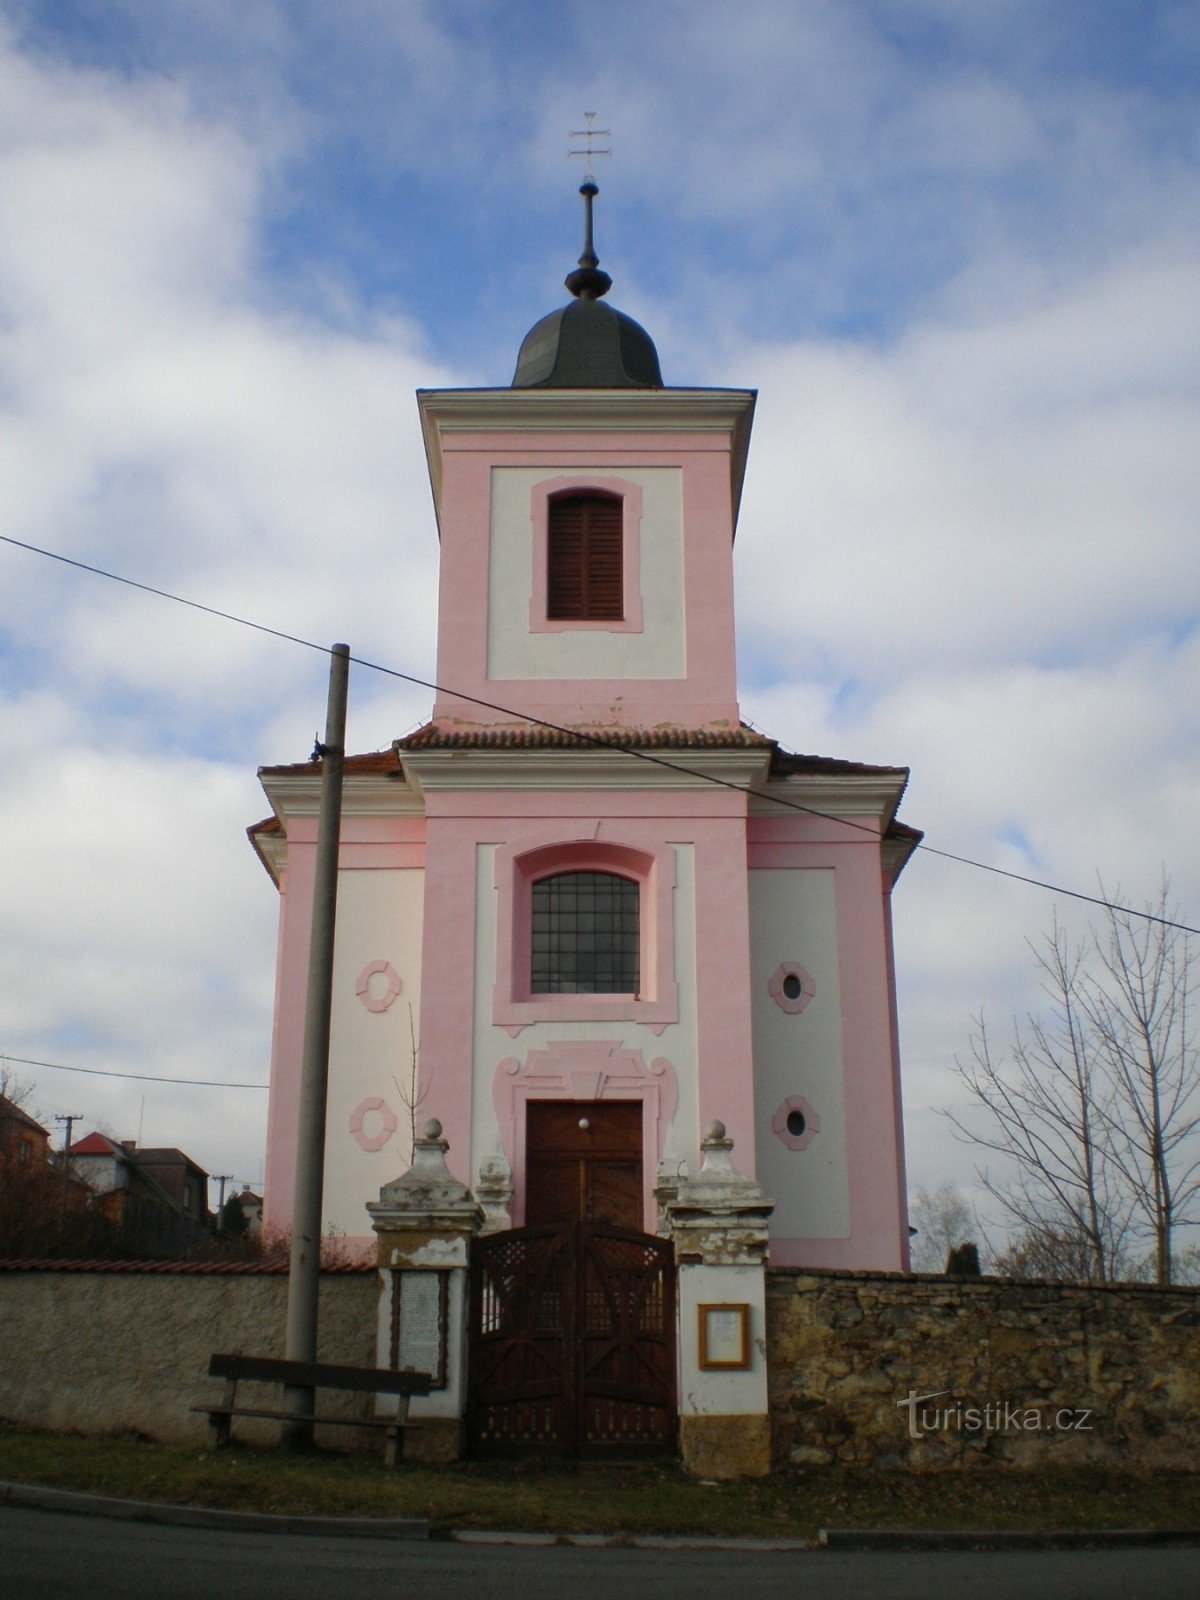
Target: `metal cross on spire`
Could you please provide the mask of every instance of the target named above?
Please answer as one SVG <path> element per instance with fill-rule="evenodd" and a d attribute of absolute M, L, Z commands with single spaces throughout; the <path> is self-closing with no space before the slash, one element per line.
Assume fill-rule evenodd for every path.
<path fill-rule="evenodd" d="M 570 130 L 569 135 L 571 140 L 581 139 L 585 141 L 585 149 L 568 149 L 568 157 L 583 157 L 588 162 L 584 183 L 595 183 L 592 169 L 592 161 L 595 156 L 612 156 L 612 148 L 595 148 L 595 139 L 611 139 L 611 129 L 596 129 L 594 125 L 596 112 L 584 112 L 584 118 L 587 125 L 584 130 Z"/>
<path fill-rule="evenodd" d="M 593 156 L 612 154 L 611 148 L 595 148 L 595 139 L 611 137 L 611 130 L 605 129 L 597 130 L 594 126 L 596 112 L 585 112 L 586 129 L 569 131 L 571 139 L 582 139 L 587 143 L 584 149 L 568 149 L 568 156 L 581 156 L 587 160 L 587 172 L 579 191 L 585 203 L 585 232 L 583 252 L 579 258 L 578 268 L 567 276 L 564 284 L 578 299 L 595 300 L 603 296 L 611 286 L 611 277 L 598 269 L 598 261 L 593 242 L 593 200 L 599 191 L 591 169 Z"/>

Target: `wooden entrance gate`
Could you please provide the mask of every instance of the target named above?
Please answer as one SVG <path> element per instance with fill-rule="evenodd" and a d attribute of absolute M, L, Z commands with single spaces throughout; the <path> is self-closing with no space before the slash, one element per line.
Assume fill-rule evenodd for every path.
<path fill-rule="evenodd" d="M 676 1448 L 674 1258 L 671 1242 L 640 1233 L 582 1222 L 521 1228 L 476 1240 L 472 1251 L 467 1424 L 469 1450 L 478 1457 L 554 1454 L 592 1458 L 670 1453 Z"/>

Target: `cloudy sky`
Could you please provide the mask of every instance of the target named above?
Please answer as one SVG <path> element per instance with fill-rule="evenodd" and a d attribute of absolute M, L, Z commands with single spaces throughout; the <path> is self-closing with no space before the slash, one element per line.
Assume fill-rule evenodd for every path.
<path fill-rule="evenodd" d="M 505 385 L 526 327 L 565 298 L 560 282 L 578 250 L 580 162 L 567 160 L 567 132 L 594 108 L 614 150 L 599 166 L 597 243 L 618 305 L 651 328 L 668 383 L 754 386 L 761 397 L 737 548 L 743 713 L 795 750 L 913 767 L 904 813 L 938 847 L 1087 891 L 1103 878 L 1142 904 L 1168 870 L 1183 921 L 1200 923 L 1200 843 L 1195 826 L 1200 711 L 1198 101 L 1200 6 L 1163 0 L 426 0 L 0 0 L 0 532 L 424 677 L 432 672 L 436 536 L 412 392 L 419 385 Z M 268 1061 L 276 896 L 241 831 L 265 812 L 255 766 L 305 758 L 324 710 L 323 657 L 0 545 L 0 1052 L 97 1070 L 261 1085 Z M 1026 938 L 1049 925 L 1052 896 L 919 854 L 896 894 L 910 1170 L 915 1185 L 971 1179 L 972 1159 L 938 1117 L 978 1009 L 998 1027 L 1037 1000 Z M 44 1119 L 71 1112 L 117 1136 L 182 1146 L 211 1171 L 258 1183 L 267 1096 L 258 1088 L 176 1087 L 18 1066 Z M 424 718 L 428 694 L 359 670 L 352 684 L 351 748 L 377 749 Z"/>

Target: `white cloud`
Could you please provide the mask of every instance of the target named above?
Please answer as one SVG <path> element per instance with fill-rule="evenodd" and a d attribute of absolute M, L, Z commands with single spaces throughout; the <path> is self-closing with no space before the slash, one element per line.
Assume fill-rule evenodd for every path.
<path fill-rule="evenodd" d="M 6 470 L 0 474 L 0 526 L 11 534 L 326 644 L 345 636 L 362 656 L 429 669 L 436 540 L 411 390 L 446 375 L 413 356 L 414 333 L 400 321 L 372 318 L 357 330 L 298 317 L 272 306 L 256 267 L 256 232 L 269 153 L 193 109 L 180 90 L 35 63 L 0 51 L 0 100 L 7 108 L 0 163 L 8 210 L 0 254 L 0 397 Z M 0 832 L 11 841 L 0 904 L 0 987 L 6 998 L 0 1047 L 13 1054 L 126 1073 L 262 1082 L 268 1059 L 276 898 L 242 833 L 267 808 L 254 777 L 255 762 L 305 758 L 324 711 L 324 658 L 7 548 L 2 554 L 9 672 L 0 702 L 6 761 L 0 780 Z M 122 1136 L 143 1133 L 253 1181 L 260 1172 L 266 1096 L 40 1073 L 38 1104 L 66 1104 Z M 379 745 L 414 719 L 411 692 L 357 673 L 355 721 L 371 706 Z"/>
<path fill-rule="evenodd" d="M 927 830 L 930 845 L 1095 895 L 1098 878 L 1144 905 L 1167 870 L 1187 922 L 1200 921 L 1200 856 L 1192 827 L 1200 781 L 1200 574 L 1193 553 L 1194 507 L 1200 497 L 1200 401 L 1188 355 L 1197 345 L 1200 274 L 1169 237 L 1159 251 L 1140 248 L 1008 307 L 950 299 L 944 312 L 915 320 L 894 344 L 873 349 L 825 341 L 745 353 L 737 368 L 758 371 L 762 397 L 738 544 L 744 706 L 758 725 L 801 750 L 913 766 L 904 817 Z M 1026 941 L 1048 926 L 1055 897 L 919 853 L 895 893 L 911 1172 L 918 1183 L 970 1177 L 972 1154 L 953 1144 L 935 1108 L 955 1098 L 952 1059 L 965 1051 L 971 1016 L 984 1007 L 998 1028 L 1040 1002 Z M 1058 913 L 1076 930 L 1086 926 L 1088 908 L 1058 896 Z"/>
<path fill-rule="evenodd" d="M 931 319 L 885 350 L 823 343 L 747 353 L 737 367 L 759 372 L 762 392 L 753 470 L 747 483 L 740 562 L 741 615 L 785 674 L 817 658 L 843 676 L 871 678 L 973 661 L 1104 657 L 1134 628 L 1174 630 L 1191 622 L 1200 604 L 1200 577 L 1187 534 L 1200 485 L 1200 399 L 1185 355 L 1199 335 L 1200 274 L 1191 260 L 1145 260 L 1139 254 L 1018 315 L 979 316 L 970 324 Z"/>
<path fill-rule="evenodd" d="M 76 711 L 48 691 L 0 707 L 0 728 L 13 760 L 0 791 L 0 835 L 12 841 L 0 894 L 0 990 L 5 996 L 2 1050 L 14 1055 L 115 1072 L 262 1082 L 268 1053 L 275 907 L 258 865 L 238 838 L 254 799 L 252 774 L 226 764 L 89 748 L 89 730 Z M 203 1092 L 74 1075 L 38 1073 L 38 1105 L 66 1105 L 126 1138 L 136 1134 L 144 1094 L 159 1127 L 151 1142 L 178 1143 L 202 1160 L 222 1149 L 247 1177 L 257 1175 L 266 1098 L 242 1091 Z"/>

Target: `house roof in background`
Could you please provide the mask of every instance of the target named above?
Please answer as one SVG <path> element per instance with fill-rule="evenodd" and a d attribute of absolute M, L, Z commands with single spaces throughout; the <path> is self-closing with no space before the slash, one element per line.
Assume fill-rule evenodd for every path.
<path fill-rule="evenodd" d="M 37 1131 L 48 1139 L 50 1135 L 48 1130 L 20 1106 L 5 1095 L 0 1094 L 0 1121 L 13 1121 L 23 1126 Z"/>

